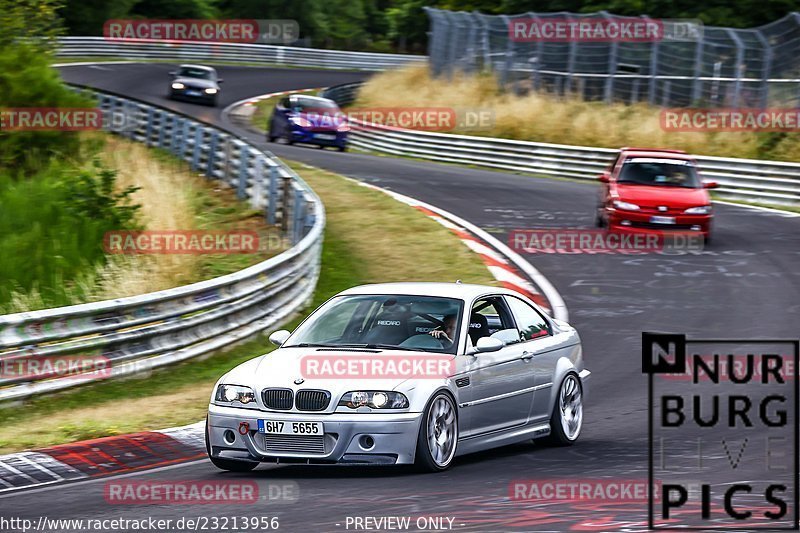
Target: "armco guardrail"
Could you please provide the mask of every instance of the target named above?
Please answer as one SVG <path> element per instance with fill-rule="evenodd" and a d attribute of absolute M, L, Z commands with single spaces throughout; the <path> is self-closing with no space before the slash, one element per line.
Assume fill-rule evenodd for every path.
<path fill-rule="evenodd" d="M 354 146 L 367 150 L 442 162 L 464 164 L 525 173 L 582 179 L 595 179 L 611 162 L 619 151 L 612 149 L 554 144 L 398 129 L 363 123 L 354 123 L 349 142 Z M 702 156 L 695 156 L 704 177 L 721 185 L 714 193 L 722 198 L 796 206 L 800 205 L 800 167 L 798 163 Z M 354 102 L 359 83 L 327 88 L 322 94 L 344 106 Z"/>
<path fill-rule="evenodd" d="M 301 178 L 275 158 L 234 136 L 165 109 L 109 94 L 99 94 L 100 104 L 111 131 L 137 141 L 168 150 L 211 178 L 231 185 L 241 197 L 263 211 L 268 222 L 281 225 L 294 246 L 279 255 L 241 271 L 199 283 L 143 295 L 114 300 L 39 311 L 0 316 L 0 400 L 9 400 L 66 388 L 86 381 L 131 374 L 212 352 L 269 327 L 301 309 L 310 300 L 318 278 L 325 215 L 320 200 Z M 43 369 L 64 369 L 71 361 L 84 367 L 84 374 L 48 378 Z"/>
<path fill-rule="evenodd" d="M 363 70 L 381 70 L 414 62 L 425 62 L 426 56 L 345 51 L 255 44 L 168 41 L 158 40 L 113 40 L 100 37 L 63 37 L 58 40 L 57 56 L 62 58 L 77 57 L 161 60 L 238 63 L 246 63 L 283 66 Z"/>

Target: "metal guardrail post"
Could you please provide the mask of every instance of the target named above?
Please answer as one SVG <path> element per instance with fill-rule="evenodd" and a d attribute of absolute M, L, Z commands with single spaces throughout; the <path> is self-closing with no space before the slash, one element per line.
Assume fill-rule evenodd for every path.
<path fill-rule="evenodd" d="M 267 209 L 268 214 L 267 216 L 269 224 L 276 224 L 278 203 L 278 180 L 279 178 L 277 166 L 271 165 L 269 175 L 269 197 Z"/>
<path fill-rule="evenodd" d="M 212 178 L 214 174 L 217 156 L 217 151 L 219 148 L 219 132 L 215 129 L 210 129 L 210 138 L 209 149 L 207 153 L 206 166 L 205 173 L 207 177 Z"/>
<path fill-rule="evenodd" d="M 239 154 L 239 168 L 237 187 L 237 195 L 240 199 L 244 199 L 247 195 L 246 193 L 248 182 L 249 159 L 251 154 L 250 149 L 244 142 L 240 147 Z"/>
<path fill-rule="evenodd" d="M 196 127 L 194 137 L 194 143 L 191 162 L 191 168 L 196 171 L 196 170 L 200 169 L 200 156 L 203 144 L 204 128 Z"/>
<path fill-rule="evenodd" d="M 292 190 L 291 183 L 291 177 L 283 176 L 282 179 L 283 182 L 282 187 L 283 191 L 282 208 L 280 212 L 281 226 L 282 231 L 286 234 L 289 230 L 289 222 L 291 210 L 290 206 L 292 198 L 291 197 Z"/>

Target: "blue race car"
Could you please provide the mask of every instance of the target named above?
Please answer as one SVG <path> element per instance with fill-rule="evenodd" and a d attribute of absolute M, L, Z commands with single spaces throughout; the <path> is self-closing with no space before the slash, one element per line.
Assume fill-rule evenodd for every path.
<path fill-rule="evenodd" d="M 280 99 L 273 111 L 268 130 L 267 138 L 271 143 L 281 138 L 288 144 L 300 143 L 317 145 L 321 148 L 330 147 L 335 147 L 342 152 L 347 151 L 347 138 L 350 127 L 344 115 L 336 103 L 331 100 L 323 98 L 303 95 L 290 95 Z"/>

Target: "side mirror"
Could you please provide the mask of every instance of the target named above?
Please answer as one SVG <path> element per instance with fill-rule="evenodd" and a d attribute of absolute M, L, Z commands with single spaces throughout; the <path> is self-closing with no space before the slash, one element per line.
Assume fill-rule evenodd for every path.
<path fill-rule="evenodd" d="M 714 181 L 707 181 L 703 182 L 703 187 L 706 189 L 715 189 L 719 187 L 718 183 Z"/>
<path fill-rule="evenodd" d="M 501 340 L 496 338 L 490 337 L 481 337 L 477 342 L 475 348 L 475 353 L 483 353 L 494 352 L 499 350 L 503 348 L 506 344 Z"/>
<path fill-rule="evenodd" d="M 175 78 L 177 75 L 177 71 L 171 71 L 168 73 L 170 77 Z"/>
<path fill-rule="evenodd" d="M 269 341 L 273 344 L 279 347 L 288 339 L 291 334 L 288 330 L 279 330 L 272 333 L 269 337 Z"/>
<path fill-rule="evenodd" d="M 603 183 L 609 183 L 611 178 L 610 177 L 610 173 L 608 172 L 603 172 L 598 176 L 598 180 Z"/>
<path fill-rule="evenodd" d="M 218 84 L 220 84 L 224 82 L 224 79 L 220 78 L 218 78 L 217 81 Z"/>

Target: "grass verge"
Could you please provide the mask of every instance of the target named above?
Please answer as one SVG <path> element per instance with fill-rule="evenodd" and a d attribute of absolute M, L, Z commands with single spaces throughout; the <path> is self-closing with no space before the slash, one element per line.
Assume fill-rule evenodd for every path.
<path fill-rule="evenodd" d="M 800 132 L 710 132 L 694 133 L 665 131 L 661 125 L 661 109 L 643 103 L 631 105 L 584 101 L 576 97 L 559 98 L 552 95 L 532 92 L 526 95 L 517 95 L 500 91 L 495 77 L 489 75 L 431 78 L 428 66 L 411 66 L 383 72 L 369 78 L 360 92 L 355 107 L 454 107 L 454 101 L 459 109 L 490 111 L 494 118 L 488 127 L 455 133 L 564 144 L 617 148 L 624 146 L 653 146 L 683 149 L 691 153 L 717 156 L 792 161 L 800 160 Z"/>
<path fill-rule="evenodd" d="M 363 283 L 394 281 L 451 281 L 458 279 L 468 282 L 496 284 L 478 257 L 470 251 L 450 231 L 415 209 L 400 203 L 384 194 L 332 173 L 297 163 L 292 165 L 319 195 L 326 207 L 327 221 L 320 279 L 310 311 L 332 295 L 346 288 Z M 210 357 L 185 362 L 135 377 L 82 386 L 75 389 L 11 405 L 0 406 L 0 454 L 78 440 L 153 429 L 195 422 L 203 418 L 213 383 L 230 368 L 243 361 L 271 350 L 266 338 L 262 335 Z M 297 317 L 288 327 L 293 328 L 299 321 Z"/>

